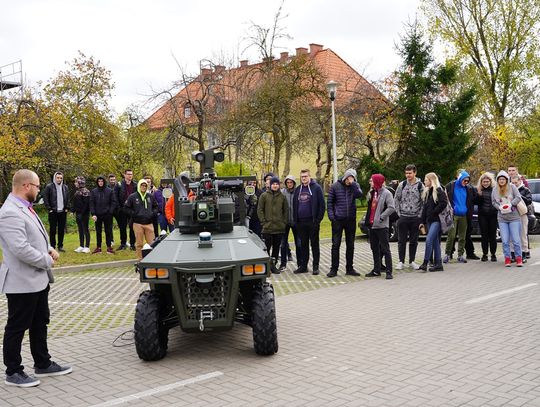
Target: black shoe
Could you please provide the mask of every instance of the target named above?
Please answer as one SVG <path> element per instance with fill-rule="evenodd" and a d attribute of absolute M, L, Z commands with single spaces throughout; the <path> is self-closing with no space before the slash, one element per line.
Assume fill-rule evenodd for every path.
<path fill-rule="evenodd" d="M 58 252 L 65 252 L 65 249 L 63 247 L 59 247 L 58 250 Z"/>
<path fill-rule="evenodd" d="M 381 273 L 379 272 L 377 272 L 373 270 L 371 272 L 365 275 L 365 277 L 377 277 L 381 276 Z"/>
<path fill-rule="evenodd" d="M 523 258 L 531 259 L 530 258 L 530 253 L 528 250 L 527 252 L 523 252 Z"/>
<path fill-rule="evenodd" d="M 130 250 L 133 251 L 137 250 L 136 249 L 134 245 L 132 245 L 131 247 L 130 245 Z"/>
<path fill-rule="evenodd" d="M 392 273 L 388 273 L 387 271 L 386 276 L 386 280 L 390 280 L 394 278 L 393 277 Z"/>
<path fill-rule="evenodd" d="M 346 271 L 346 273 L 344 274 L 351 276 L 360 276 L 362 275 L 353 269 L 350 270 Z"/>
<path fill-rule="evenodd" d="M 336 277 L 337 275 L 337 270 L 331 270 L 329 271 L 331 272 L 327 273 L 327 277 L 330 278 Z"/>
<path fill-rule="evenodd" d="M 481 259 L 482 262 L 486 262 L 488 261 L 488 257 L 487 254 L 484 254 Z"/>
<path fill-rule="evenodd" d="M 117 251 L 126 250 L 127 248 L 128 247 L 124 244 L 122 244 L 118 247 Z"/>
<path fill-rule="evenodd" d="M 319 270 L 319 266 L 313 266 L 313 270 L 312 274 L 314 275 L 318 275 L 320 271 Z"/>
<path fill-rule="evenodd" d="M 420 269 L 422 273 L 423 272 L 427 271 L 428 265 L 428 263 L 424 261 L 419 267 L 419 271 Z"/>
<path fill-rule="evenodd" d="M 479 258 L 476 254 L 472 253 L 474 254 L 468 255 L 467 254 L 466 259 L 475 260 L 480 260 L 480 256 Z"/>
<path fill-rule="evenodd" d="M 300 267 L 292 272 L 295 274 L 306 273 L 307 273 L 307 269 L 305 268 L 300 268 Z"/>
<path fill-rule="evenodd" d="M 280 274 L 281 272 L 280 270 L 274 267 L 271 270 L 272 274 Z"/>
<path fill-rule="evenodd" d="M 514 263 L 516 262 L 515 253 L 513 252 L 511 252 L 511 262 Z"/>
<path fill-rule="evenodd" d="M 493 262 L 496 262 L 497 260 L 497 259 L 496 255 L 492 254 L 491 257 L 491 259 L 489 259 Z"/>
<path fill-rule="evenodd" d="M 434 266 L 429 268 L 429 271 L 432 272 L 444 271 L 444 267 L 443 269 L 442 263 L 435 265 Z"/>
<path fill-rule="evenodd" d="M 286 265 L 281 264 L 278 269 L 280 272 L 283 271 L 287 270 L 286 269 Z"/>

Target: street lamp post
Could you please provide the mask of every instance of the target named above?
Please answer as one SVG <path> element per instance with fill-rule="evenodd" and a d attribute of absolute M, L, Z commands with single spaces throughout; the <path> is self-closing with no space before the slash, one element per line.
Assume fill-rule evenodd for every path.
<path fill-rule="evenodd" d="M 334 104 L 338 83 L 334 81 L 330 81 L 326 84 L 329 93 L 329 97 L 331 102 L 331 107 L 332 129 L 332 137 L 333 159 L 333 179 L 335 183 L 338 177 L 337 168 L 337 150 L 336 141 L 335 118 L 335 113 Z"/>

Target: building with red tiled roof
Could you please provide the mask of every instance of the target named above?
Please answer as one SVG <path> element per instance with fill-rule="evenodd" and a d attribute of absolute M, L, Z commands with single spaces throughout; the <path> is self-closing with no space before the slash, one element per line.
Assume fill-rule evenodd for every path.
<path fill-rule="evenodd" d="M 295 58 L 305 58 L 311 62 L 325 80 L 323 87 L 325 82 L 332 81 L 339 82 L 338 95 L 335 101 L 337 111 L 350 105 L 356 100 L 374 100 L 386 103 L 386 98 L 369 82 L 331 49 L 324 49 L 323 45 L 311 43 L 308 48 L 296 48 L 296 55 L 291 55 L 287 52 L 282 52 L 279 58 L 269 61 L 264 61 L 253 64 L 249 64 L 247 60 L 240 61 L 239 67 L 228 69 L 220 65 L 201 68 L 199 75 L 191 80 L 187 80 L 176 94 L 170 95 L 164 103 L 146 120 L 145 124 L 152 130 L 163 130 L 179 124 L 183 126 L 198 126 L 200 119 L 204 113 L 204 122 L 206 126 L 219 121 L 228 109 L 246 98 L 258 88 L 264 76 L 264 71 L 268 64 L 287 64 Z M 329 100 L 318 97 L 313 97 L 311 103 L 313 108 L 322 108 L 329 106 Z M 357 103 L 365 108 L 371 104 Z"/>

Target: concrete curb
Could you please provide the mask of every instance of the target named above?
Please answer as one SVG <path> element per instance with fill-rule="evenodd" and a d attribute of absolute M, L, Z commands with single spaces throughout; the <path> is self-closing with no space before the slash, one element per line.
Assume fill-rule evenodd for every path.
<path fill-rule="evenodd" d="M 53 268 L 53 273 L 61 273 L 78 272 L 96 269 L 123 267 L 134 265 L 137 261 L 135 258 L 130 260 L 124 260 L 107 262 L 88 264 L 84 264 L 68 266 Z"/>

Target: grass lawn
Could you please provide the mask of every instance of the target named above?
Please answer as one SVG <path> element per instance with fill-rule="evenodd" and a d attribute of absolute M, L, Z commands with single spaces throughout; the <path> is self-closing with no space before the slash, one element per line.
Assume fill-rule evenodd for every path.
<path fill-rule="evenodd" d="M 129 250 L 117 251 L 114 255 L 108 254 L 104 251 L 100 254 L 93 254 L 75 253 L 74 250 L 79 246 L 79 242 L 77 230 L 73 216 L 68 216 L 68 231 L 64 238 L 64 245 L 65 253 L 60 253 L 60 258 L 56 265 L 58 267 L 71 265 L 88 264 L 111 261 L 121 260 L 136 259 L 136 255 L 134 251 Z M 331 224 L 326 214 L 320 226 L 320 239 L 331 238 Z M 91 233 L 91 251 L 95 248 L 96 239 L 92 221 L 90 221 Z M 119 246 L 120 240 L 118 228 L 114 228 L 113 231 L 115 246 L 115 250 Z M 357 222 L 362 217 L 365 212 L 365 208 L 358 207 L 357 210 Z M 40 214 L 41 219 L 43 220 L 48 231 L 47 214 Z M 361 230 L 357 228 L 357 235 L 362 234 Z M 2 252 L 0 249 L 0 262 L 2 258 Z M 292 232 L 290 238 L 292 243 Z M 103 236 L 103 244 L 104 242 L 104 234 Z M 105 246 L 101 247 L 104 250 Z"/>

